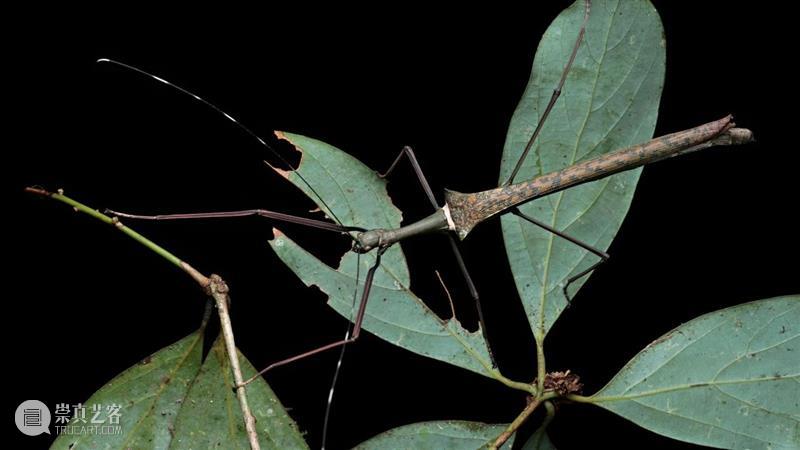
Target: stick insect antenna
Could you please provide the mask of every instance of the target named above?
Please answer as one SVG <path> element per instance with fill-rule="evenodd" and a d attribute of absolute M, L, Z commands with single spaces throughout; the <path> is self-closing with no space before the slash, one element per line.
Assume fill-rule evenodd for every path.
<path fill-rule="evenodd" d="M 96 63 L 110 63 L 151 78 L 164 84 L 188 96 L 205 105 L 229 120 L 271 152 L 287 169 L 294 172 L 316 197 L 337 224 L 339 229 L 328 227 L 324 222 L 294 217 L 290 218 L 284 214 L 267 211 L 243 211 L 240 215 L 261 215 L 281 220 L 285 220 L 310 226 L 337 231 L 366 231 L 359 227 L 345 226 L 311 184 L 279 153 L 263 139 L 250 129 L 232 116 L 214 104 L 178 85 L 134 66 L 111 59 L 101 58 Z M 360 323 L 363 317 L 363 307 L 359 310 L 355 331 L 352 325 L 358 291 L 360 264 L 360 254 L 357 254 L 355 286 L 350 320 L 348 321 L 344 338 L 341 342 L 341 349 L 328 396 L 323 425 L 322 443 L 321 447 L 324 450 L 326 444 L 330 413 L 335 389 L 341 368 L 347 344 L 357 338 L 360 330 Z M 375 264 L 371 269 L 368 278 L 370 284 L 375 271 L 380 262 L 380 251 Z M 139 216 L 116 213 L 114 214 L 135 218 L 144 218 L 144 216 Z M 368 294 L 370 286 L 365 286 L 365 298 Z M 210 214 L 197 214 L 196 216 L 210 217 Z M 192 214 L 185 214 L 183 218 L 191 218 Z M 231 216 L 236 213 L 222 213 L 226 216 Z M 182 215 L 173 215 L 175 219 Z M 353 240 L 353 235 L 346 233 Z"/>
<path fill-rule="evenodd" d="M 321 450 L 325 450 L 329 425 L 330 414 L 335 390 L 338 380 L 347 346 L 346 343 L 342 345 L 334 374 L 332 379 L 325 410 L 321 443 Z M 356 253 L 356 263 L 355 286 L 352 303 L 350 317 L 347 324 L 347 329 L 344 338 L 345 342 L 349 341 L 352 333 L 352 323 L 354 319 L 353 313 L 354 313 L 357 300 L 358 287 L 360 276 L 360 261 L 361 253 Z"/>
<path fill-rule="evenodd" d="M 118 61 L 106 58 L 102 58 L 95 61 L 98 63 L 109 63 L 151 78 L 164 84 L 188 96 L 205 105 L 234 123 L 237 127 L 256 140 L 284 164 L 287 170 L 294 172 L 299 178 L 325 207 L 330 214 L 332 219 L 338 224 L 344 226 L 332 210 L 309 182 L 304 178 L 300 172 L 295 170 L 285 157 L 278 152 L 263 139 L 250 129 L 235 118 L 212 103 L 184 88 L 178 85 L 146 71 L 137 67 Z"/>

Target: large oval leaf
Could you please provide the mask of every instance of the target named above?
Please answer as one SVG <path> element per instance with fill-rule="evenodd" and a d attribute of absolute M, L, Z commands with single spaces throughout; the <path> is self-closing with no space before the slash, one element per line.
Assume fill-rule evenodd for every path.
<path fill-rule="evenodd" d="M 426 449 L 437 450 L 441 449 L 466 450 L 473 450 L 485 447 L 488 442 L 502 433 L 507 425 L 491 425 L 477 422 L 457 421 L 432 421 L 412 424 L 396 428 L 380 434 L 356 446 L 353 450 L 363 450 Z M 514 435 L 500 448 L 504 449 L 512 449 Z"/>
<path fill-rule="evenodd" d="M 233 389 L 234 383 L 227 353 L 221 336 L 216 340 L 191 387 L 175 422 L 174 438 L 169 448 L 178 449 L 221 448 L 229 449 L 250 449 L 243 418 L 236 394 Z M 308 447 L 293 421 L 266 382 L 260 377 L 247 386 L 247 396 L 251 411 L 256 420 L 256 428 L 262 449 L 304 449 Z M 237 350 L 243 376 L 246 380 L 257 372 L 250 362 Z"/>
<path fill-rule="evenodd" d="M 112 418 L 107 417 L 107 408 L 119 405 L 119 434 L 60 434 L 50 449 L 109 448 L 167 448 L 171 442 L 175 419 L 191 385 L 201 366 L 203 333 L 198 331 L 169 346 L 162 349 L 121 373 L 92 395 L 85 403 L 87 410 L 96 404 L 103 410 L 98 420 L 104 420 L 106 426 L 112 426 Z M 70 425 L 90 425 L 73 418 Z M 87 411 L 87 420 L 94 414 Z"/>
<path fill-rule="evenodd" d="M 646 0 L 594 0 L 586 33 L 562 93 L 516 180 L 530 179 L 612 150 L 648 140 L 654 131 L 665 69 L 665 47 L 660 20 L 653 6 Z M 501 219 L 506 250 L 518 290 L 536 338 L 541 341 L 567 304 L 561 288 L 571 275 L 578 273 L 596 261 L 597 257 L 581 248 L 515 216 L 507 215 Z M 545 197 L 522 206 L 522 211 L 597 248 L 607 249 L 616 233 L 630 205 L 640 170 L 634 170 Z M 536 54 L 529 83 L 510 123 L 501 164 L 500 181 L 505 181 L 519 158 L 543 111 L 570 55 L 584 14 L 584 0 L 578 0 L 554 21 L 543 36 Z M 573 295 L 585 281 L 586 277 L 569 286 Z"/>
<path fill-rule="evenodd" d="M 120 374 L 95 393 L 85 404 L 87 421 L 94 417 L 90 408 L 96 404 L 102 409 L 98 420 L 106 420 L 103 426 L 113 426 L 107 418 L 107 407 L 119 405 L 119 434 L 60 434 L 50 449 L 69 449 L 91 448 L 95 449 L 142 448 L 164 449 L 171 448 L 210 448 L 214 445 L 222 445 L 226 448 L 249 448 L 243 421 L 237 399 L 232 390 L 232 377 L 224 347 L 220 338 L 202 364 L 203 333 L 202 329 L 157 352 Z M 265 381 L 260 378 L 247 386 L 248 399 L 256 421 L 262 448 L 308 448 L 296 426 Z M 257 373 L 251 364 L 239 353 L 244 377 Z M 76 426 L 92 426 L 74 418 L 69 424 Z"/>
<path fill-rule="evenodd" d="M 624 417 L 645 428 L 672 438 L 713 447 L 751 449 L 800 449 L 800 296 L 788 296 L 752 302 L 704 315 L 678 327 L 655 341 L 637 355 L 602 389 L 590 398 L 592 402 Z"/>
<path fill-rule="evenodd" d="M 409 276 L 405 258 L 399 245 L 394 245 L 383 255 L 380 268 L 376 273 L 369 303 L 367 307 L 363 328 L 387 341 L 416 353 L 455 365 L 489 377 L 493 371 L 486 343 L 480 331 L 472 333 L 463 328 L 455 319 L 443 321 L 409 290 Z M 337 217 L 346 225 L 355 225 L 368 229 L 398 227 L 401 221 L 401 215 L 388 196 L 385 182 L 359 161 L 338 149 L 323 142 L 294 134 L 282 133 L 278 135 L 288 140 L 303 154 L 297 171 L 281 172 L 312 199 L 331 217 Z M 343 257 L 338 268 L 331 268 L 276 230 L 276 238 L 269 243 L 278 256 L 305 284 L 318 286 L 329 298 L 329 305 L 348 320 L 353 318 L 353 294 L 356 289 L 356 265 L 360 258 L 359 293 L 363 288 L 363 281 L 368 269 L 375 263 L 375 251 L 359 257 L 350 251 Z M 313 192 L 297 174 L 298 173 L 314 187 Z M 316 195 L 324 199 L 326 206 Z"/>

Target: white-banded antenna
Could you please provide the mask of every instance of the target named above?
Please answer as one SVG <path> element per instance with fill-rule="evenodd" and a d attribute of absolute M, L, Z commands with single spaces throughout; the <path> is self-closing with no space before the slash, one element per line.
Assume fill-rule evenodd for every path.
<path fill-rule="evenodd" d="M 255 139 L 266 148 L 284 164 L 288 170 L 293 171 L 298 177 L 327 209 L 331 216 L 339 225 L 344 226 L 333 211 L 305 178 L 298 172 L 294 170 L 290 163 L 271 146 L 259 136 L 232 116 L 214 104 L 178 85 L 158 76 L 131 65 L 107 58 L 99 58 L 96 63 L 109 63 L 135 72 L 153 79 L 175 89 L 180 92 L 191 97 L 207 106 L 232 122 L 239 128 Z M 343 344 L 341 350 L 328 395 L 324 419 L 321 448 L 325 450 L 329 420 L 333 398 L 347 345 Z M 360 266 L 360 254 L 357 255 L 356 284 L 353 297 L 353 303 L 345 335 L 345 340 L 349 340 L 352 332 L 352 324 L 358 293 L 358 285 Z"/>
<path fill-rule="evenodd" d="M 256 140 L 267 149 L 286 166 L 286 170 L 293 171 L 299 178 L 325 207 L 330 214 L 332 219 L 338 224 L 344 226 L 333 211 L 308 181 L 299 172 L 295 170 L 287 160 L 263 139 L 250 129 L 235 118 L 214 104 L 194 93 L 174 83 L 139 68 L 116 60 L 105 58 L 96 59 L 96 63 L 109 63 L 140 74 L 162 83 L 180 92 L 193 98 L 197 101 L 205 105 L 229 120 L 246 133 Z"/>

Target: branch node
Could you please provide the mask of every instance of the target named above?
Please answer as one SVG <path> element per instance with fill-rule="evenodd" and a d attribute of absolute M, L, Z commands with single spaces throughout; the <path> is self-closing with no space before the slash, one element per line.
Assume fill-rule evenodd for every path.
<path fill-rule="evenodd" d="M 583 388 L 583 384 L 580 380 L 580 376 L 574 374 L 569 370 L 562 372 L 558 371 L 549 373 L 545 376 L 544 386 L 545 391 L 552 391 L 562 397 L 572 394 L 580 394 Z"/>

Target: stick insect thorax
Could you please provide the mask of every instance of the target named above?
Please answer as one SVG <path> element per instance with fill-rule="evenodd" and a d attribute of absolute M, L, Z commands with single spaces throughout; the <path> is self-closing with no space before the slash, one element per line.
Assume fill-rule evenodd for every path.
<path fill-rule="evenodd" d="M 412 224 L 394 229 L 375 229 L 359 233 L 355 236 L 353 250 L 362 253 L 378 248 L 388 247 L 401 240 L 417 235 L 451 230 L 463 241 L 475 226 L 484 221 L 537 198 L 667 158 L 713 146 L 746 144 L 753 140 L 752 131 L 742 128 L 736 128 L 731 115 L 721 119 L 686 130 L 659 137 L 646 142 L 621 149 L 527 181 L 474 193 L 462 193 L 450 190 L 445 191 L 446 204 L 431 215 Z"/>

